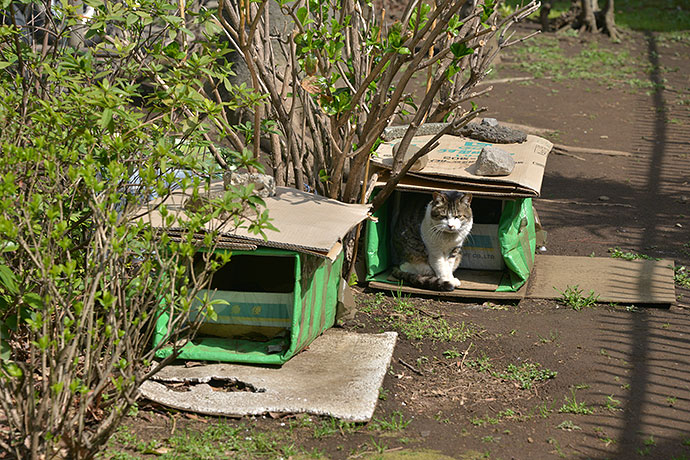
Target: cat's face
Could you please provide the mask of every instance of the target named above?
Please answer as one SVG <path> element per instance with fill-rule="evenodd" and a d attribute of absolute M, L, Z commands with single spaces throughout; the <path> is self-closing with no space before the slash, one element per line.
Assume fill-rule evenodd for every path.
<path fill-rule="evenodd" d="M 472 223 L 472 211 L 470 205 L 472 197 L 470 194 L 452 191 L 447 192 L 434 192 L 431 204 L 430 214 L 434 227 L 438 230 L 446 232 L 458 232 Z"/>

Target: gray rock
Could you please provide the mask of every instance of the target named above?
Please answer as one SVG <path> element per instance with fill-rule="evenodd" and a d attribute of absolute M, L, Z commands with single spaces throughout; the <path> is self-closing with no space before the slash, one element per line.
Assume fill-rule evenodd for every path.
<path fill-rule="evenodd" d="M 509 153 L 495 146 L 485 146 L 482 150 L 475 164 L 476 166 L 476 170 L 475 174 L 485 176 L 505 176 L 510 174 L 513 170 L 515 166 L 515 162 Z"/>
<path fill-rule="evenodd" d="M 224 186 L 226 190 L 231 186 L 245 186 L 251 183 L 255 184 L 254 193 L 263 198 L 267 198 L 276 194 L 276 189 L 274 177 L 265 174 L 255 173 L 241 173 L 230 171 L 226 171 L 223 176 Z"/>
<path fill-rule="evenodd" d="M 521 143 L 525 141 L 528 135 L 525 132 L 515 129 L 499 125 L 493 126 L 487 124 L 470 123 L 459 130 L 457 134 L 481 141 L 503 144 L 512 143 Z"/>
<path fill-rule="evenodd" d="M 480 124 L 483 125 L 491 127 L 498 127 L 499 125 L 497 119 L 493 118 L 484 118 L 481 122 Z"/>

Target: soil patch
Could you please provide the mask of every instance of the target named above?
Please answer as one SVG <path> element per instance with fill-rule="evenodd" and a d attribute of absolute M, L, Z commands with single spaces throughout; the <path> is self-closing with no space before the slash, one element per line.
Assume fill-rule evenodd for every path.
<path fill-rule="evenodd" d="M 573 459 L 690 458 L 690 318 L 688 314 L 690 290 L 677 285 L 678 302 L 667 310 L 626 305 L 601 305 L 576 311 L 554 301 L 525 300 L 516 304 L 450 302 L 429 298 L 399 298 L 357 288 L 359 311 L 354 319 L 343 324 L 347 330 L 371 332 L 398 330 L 400 334 L 390 370 L 386 376 L 373 422 L 366 425 L 351 425 L 317 417 L 299 416 L 274 419 L 270 416 L 222 421 L 240 436 L 270 436 L 275 443 L 265 457 L 384 458 L 433 451 L 454 458 L 528 459 L 569 458 Z M 667 41 L 657 35 L 629 32 L 619 45 L 595 36 L 597 48 L 628 55 L 637 68 L 622 81 L 599 79 L 559 79 L 545 75 L 536 77 L 520 65 L 521 54 L 508 52 L 497 69 L 498 78 L 535 77 L 519 83 L 494 83 L 494 90 L 476 103 L 490 107 L 486 116 L 550 130 L 550 139 L 560 144 L 629 152 L 629 156 L 586 154 L 550 156 L 537 209 L 548 238 L 545 250 L 547 254 L 609 256 L 612 251 L 673 259 L 677 266 L 690 265 L 690 177 L 689 42 Z M 139 439 L 166 442 L 173 434 L 206 432 L 219 421 L 142 404 L 137 416 L 128 418 L 124 429 L 136 433 Z M 451 339 L 431 338 L 408 326 L 417 318 L 428 318 L 464 332 Z M 576 36 L 552 36 L 571 57 L 584 45 Z M 136 457 L 153 457 L 119 437 L 114 445 Z M 243 458 L 242 451 L 229 449 L 225 458 Z"/>

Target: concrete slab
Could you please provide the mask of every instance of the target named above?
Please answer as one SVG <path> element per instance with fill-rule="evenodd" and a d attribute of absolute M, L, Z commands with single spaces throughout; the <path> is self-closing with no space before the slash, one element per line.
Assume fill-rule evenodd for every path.
<path fill-rule="evenodd" d="M 308 349 L 300 353 L 279 368 L 272 368 L 234 364 L 211 364 L 192 367 L 181 365 L 169 366 L 139 388 L 145 398 L 173 408 L 211 415 L 258 415 L 268 413 L 307 413 L 331 416 L 351 422 L 365 422 L 371 419 L 378 399 L 379 390 L 389 366 L 397 337 L 396 332 L 387 332 L 380 334 L 359 334 L 330 328 L 312 343 Z M 243 383 L 246 391 L 224 391 L 217 382 Z M 187 384 L 174 388 L 175 382 Z"/>

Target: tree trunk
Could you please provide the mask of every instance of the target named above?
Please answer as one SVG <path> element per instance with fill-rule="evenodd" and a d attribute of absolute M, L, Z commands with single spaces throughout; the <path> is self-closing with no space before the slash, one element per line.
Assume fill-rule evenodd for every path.
<path fill-rule="evenodd" d="M 596 18 L 594 13 L 595 11 L 595 0 L 582 0 L 582 9 L 580 19 L 582 31 L 583 30 L 586 32 L 597 32 Z"/>
<path fill-rule="evenodd" d="M 607 32 L 612 40 L 616 41 L 620 39 L 619 34 L 616 28 L 615 21 L 614 4 L 614 0 L 607 0 L 606 5 L 604 11 L 604 27 Z"/>

